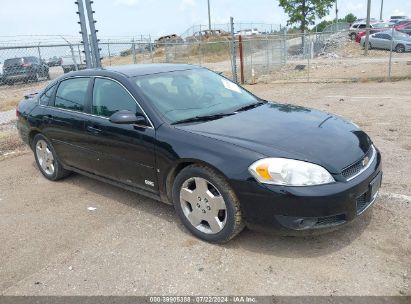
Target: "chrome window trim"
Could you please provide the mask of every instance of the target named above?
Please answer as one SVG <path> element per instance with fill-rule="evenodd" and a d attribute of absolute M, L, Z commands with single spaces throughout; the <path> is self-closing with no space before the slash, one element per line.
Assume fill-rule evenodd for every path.
<path fill-rule="evenodd" d="M 64 79 L 60 80 L 57 81 L 53 80 L 43 89 L 42 96 L 44 93 L 46 88 L 54 81 L 55 81 L 55 85 L 57 86 L 56 90 L 58 90 L 59 85 L 60 87 L 61 82 L 67 80 L 75 78 L 91 78 L 91 76 L 71 76 Z M 41 106 L 43 106 L 40 104 L 40 100 L 38 100 L 38 105 Z M 49 106 L 52 108 L 57 108 L 54 106 Z M 81 113 L 83 112 L 79 112 L 77 113 Z M 51 85 L 50 88 L 52 87 Z"/>
<path fill-rule="evenodd" d="M 370 158 L 368 165 L 364 167 L 357 173 L 351 177 L 346 180 L 349 181 L 350 181 L 355 178 L 362 174 L 365 171 L 369 168 L 374 161 L 377 153 L 376 154 L 376 150 L 374 146 L 375 145 L 371 145 L 372 153 L 371 160 Z"/>
<path fill-rule="evenodd" d="M 145 117 L 150 124 L 150 126 L 134 124 L 132 125 L 142 128 L 154 129 L 154 126 L 150 119 L 144 110 L 138 102 L 125 86 L 120 82 L 110 77 L 104 76 L 90 76 L 76 75 L 78 76 L 74 76 L 68 77 L 58 82 L 57 90 L 61 83 L 61 82 L 75 78 L 102 78 L 110 80 L 120 84 L 132 98 L 136 103 L 143 113 Z M 46 108 L 50 108 L 73 113 L 77 114 L 81 114 L 98 118 L 109 120 L 109 118 L 104 116 L 96 115 L 89 113 L 88 113 L 61 108 L 54 106 L 50 106 L 42 105 L 40 104 L 40 100 L 38 100 L 38 106 Z"/>

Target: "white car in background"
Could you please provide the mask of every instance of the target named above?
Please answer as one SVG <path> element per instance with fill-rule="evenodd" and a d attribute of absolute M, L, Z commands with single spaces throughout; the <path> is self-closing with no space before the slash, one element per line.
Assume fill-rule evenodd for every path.
<path fill-rule="evenodd" d="M 238 31 L 235 35 L 236 36 L 240 36 L 238 35 L 245 36 L 249 36 L 258 35 L 262 34 L 257 30 L 259 29 L 255 28 L 253 29 L 246 29 Z"/>
<path fill-rule="evenodd" d="M 4 63 L 0 62 L 0 84 L 4 83 L 3 82 L 3 64 Z"/>

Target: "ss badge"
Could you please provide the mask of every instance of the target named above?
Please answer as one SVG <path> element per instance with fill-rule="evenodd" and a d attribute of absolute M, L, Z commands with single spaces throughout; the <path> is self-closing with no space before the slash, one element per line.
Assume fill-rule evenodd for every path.
<path fill-rule="evenodd" d="M 153 181 L 145 180 L 145 184 L 149 186 L 154 187 L 154 182 Z"/>

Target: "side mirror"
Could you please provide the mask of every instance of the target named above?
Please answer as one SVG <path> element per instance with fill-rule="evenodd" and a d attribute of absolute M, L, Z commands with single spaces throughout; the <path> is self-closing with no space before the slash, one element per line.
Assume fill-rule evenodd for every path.
<path fill-rule="evenodd" d="M 109 119 L 110 122 L 117 124 L 137 124 L 144 125 L 148 122 L 146 122 L 146 118 L 142 115 L 133 113 L 133 112 L 126 110 L 121 110 L 123 111 L 118 111 L 111 115 Z"/>

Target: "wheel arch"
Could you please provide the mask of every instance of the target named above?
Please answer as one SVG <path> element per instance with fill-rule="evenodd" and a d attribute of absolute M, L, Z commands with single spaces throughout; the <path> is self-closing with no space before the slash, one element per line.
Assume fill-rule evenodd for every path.
<path fill-rule="evenodd" d="M 181 159 L 173 165 L 167 174 L 165 180 L 165 191 L 167 199 L 169 204 L 173 204 L 172 193 L 173 186 L 176 176 L 184 169 L 189 166 L 194 165 L 204 166 L 209 168 L 214 171 L 225 179 L 229 184 L 229 180 L 225 174 L 215 166 L 207 162 L 203 161 L 199 159 L 194 159 L 188 158 L 186 159 Z"/>
<path fill-rule="evenodd" d="M 28 143 L 31 149 L 32 149 L 32 145 L 34 137 L 38 134 L 41 134 L 41 131 L 37 129 L 34 129 L 30 130 L 28 137 Z"/>

